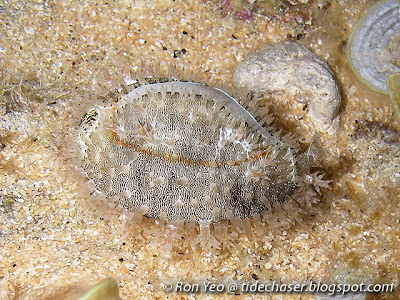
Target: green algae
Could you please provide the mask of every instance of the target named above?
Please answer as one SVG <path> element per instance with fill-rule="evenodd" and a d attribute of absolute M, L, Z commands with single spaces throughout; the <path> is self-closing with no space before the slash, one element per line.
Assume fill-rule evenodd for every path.
<path fill-rule="evenodd" d="M 81 296 L 77 299 L 80 300 L 122 300 L 119 296 L 119 288 L 118 284 L 116 280 L 110 277 L 105 279 L 104 279 L 97 283 Z"/>
<path fill-rule="evenodd" d="M 400 118 L 400 73 L 396 73 L 389 75 L 387 78 L 387 85 L 389 96 L 397 113 L 397 114 Z"/>

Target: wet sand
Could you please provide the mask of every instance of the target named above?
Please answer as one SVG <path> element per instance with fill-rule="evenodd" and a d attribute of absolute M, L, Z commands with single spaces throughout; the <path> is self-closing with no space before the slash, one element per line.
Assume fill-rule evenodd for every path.
<path fill-rule="evenodd" d="M 329 1 L 317 1 L 290 8 L 284 13 L 265 15 L 255 12 L 251 21 L 236 20 L 231 14 L 223 16 L 217 1 L 153 1 L 85 2 L 15 2 L 2 4 L 0 11 L 0 65 L 2 70 L 0 136 L 0 299 L 59 299 L 80 292 L 103 278 L 112 276 L 119 282 L 121 299 L 213 299 L 215 294 L 164 293 L 163 283 L 179 281 L 189 283 L 209 281 L 227 284 L 233 281 L 289 281 L 319 280 L 329 283 L 398 283 L 400 271 L 400 184 L 400 142 L 399 137 L 400 123 L 387 97 L 371 91 L 355 78 L 345 60 L 344 49 L 347 38 L 365 8 L 375 1 L 341 1 L 331 5 Z M 196 78 L 210 85 L 231 87 L 234 68 L 247 54 L 268 43 L 288 39 L 296 39 L 326 60 L 334 71 L 343 96 L 340 128 L 336 135 L 320 135 L 323 152 L 321 168 L 332 182 L 331 189 L 323 190 L 319 202 L 312 207 L 301 223 L 284 227 L 272 227 L 252 243 L 245 234 L 236 231 L 227 238 L 227 247 L 206 253 L 200 249 L 182 248 L 182 243 L 174 244 L 169 259 L 161 255 L 160 229 L 153 220 L 146 219 L 125 228 L 120 211 L 108 211 L 104 217 L 91 211 L 85 203 L 93 201 L 81 187 L 82 178 L 75 174 L 75 162 L 70 156 L 68 141 L 74 138 L 83 111 L 76 104 L 93 101 L 120 85 L 122 76 L 159 68 L 167 72 L 177 72 L 181 78 Z M 270 98 L 266 105 L 275 116 L 275 123 L 283 126 L 284 132 L 292 132 L 307 144 L 315 133 L 302 110 L 291 105 L 279 106 L 278 99 Z M 283 294 L 284 299 L 315 299 L 313 294 Z M 266 295 L 242 294 L 236 299 L 263 299 Z M 375 299 L 397 299 L 399 294 L 393 293 Z M 270 299 L 281 299 L 282 294 L 272 294 Z M 230 294 L 223 292 L 218 297 L 233 298 Z"/>

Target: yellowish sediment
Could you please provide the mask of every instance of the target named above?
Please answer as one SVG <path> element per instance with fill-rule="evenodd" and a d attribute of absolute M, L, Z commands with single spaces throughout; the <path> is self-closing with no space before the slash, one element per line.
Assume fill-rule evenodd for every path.
<path fill-rule="evenodd" d="M 243 22 L 228 15 L 222 18 L 216 1 L 162 1 L 10 1 L 0 5 L 0 65 L 1 69 L 0 172 L 0 299 L 66 299 L 68 293 L 77 295 L 103 278 L 113 277 L 119 282 L 121 299 L 212 299 L 214 294 L 164 293 L 163 283 L 181 281 L 187 283 L 209 281 L 227 284 L 233 280 L 252 281 L 298 281 L 311 280 L 327 282 L 399 283 L 400 265 L 400 122 L 387 97 L 371 91 L 356 79 L 345 62 L 344 48 L 346 40 L 360 15 L 373 1 L 310 1 L 300 9 L 275 18 L 257 14 L 252 21 Z M 272 227 L 252 243 L 245 234 L 235 231 L 227 240 L 228 247 L 208 253 L 183 247 L 181 242 L 173 246 L 170 257 L 163 256 L 159 228 L 153 220 L 145 219 L 124 229 L 124 217 L 119 210 L 105 212 L 107 217 L 95 214 L 86 206 L 88 191 L 82 187 L 82 178 L 74 168 L 75 161 L 71 159 L 70 146 L 64 143 L 73 138 L 83 111 L 79 106 L 99 98 L 120 85 L 122 77 L 146 65 L 163 70 L 175 70 L 199 78 L 206 83 L 231 86 L 234 68 L 245 56 L 267 42 L 280 41 L 299 33 L 300 27 L 303 31 L 298 36 L 300 42 L 325 59 L 336 73 L 343 97 L 340 129 L 336 135 L 319 135 L 324 155 L 321 167 L 332 181 L 332 189 L 323 191 L 320 204 L 310 206 L 310 213 L 296 226 Z M 313 130 L 301 106 L 293 104 L 281 94 L 266 104 L 276 117 L 275 123 L 308 143 L 312 138 Z M 315 299 L 313 294 L 283 294 L 284 299 Z M 236 299 L 265 299 L 265 294 L 242 294 Z M 376 299 L 399 299 L 399 294 L 395 292 L 387 295 L 375 295 Z M 281 299 L 282 294 L 272 294 L 270 299 Z M 230 299 L 231 294 L 223 293 L 219 297 Z"/>

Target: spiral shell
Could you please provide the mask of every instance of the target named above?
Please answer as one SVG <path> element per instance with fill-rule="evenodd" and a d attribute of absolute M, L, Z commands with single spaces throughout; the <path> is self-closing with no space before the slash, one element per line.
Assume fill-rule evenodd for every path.
<path fill-rule="evenodd" d="M 398 0 L 383 0 L 371 7 L 359 22 L 350 37 L 347 48 L 347 54 L 348 60 L 353 70 L 361 81 L 372 89 L 382 93 L 387 93 L 386 79 L 389 75 L 400 71 L 400 30 L 399 7 Z"/>

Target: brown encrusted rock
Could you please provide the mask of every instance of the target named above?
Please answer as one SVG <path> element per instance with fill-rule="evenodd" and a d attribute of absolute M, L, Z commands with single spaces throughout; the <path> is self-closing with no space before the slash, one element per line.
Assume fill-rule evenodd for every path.
<path fill-rule="evenodd" d="M 249 55 L 237 66 L 233 77 L 235 85 L 240 88 L 244 88 L 256 92 L 285 92 L 292 96 L 298 101 L 302 103 L 308 103 L 310 108 L 309 114 L 313 122 L 318 130 L 324 132 L 335 133 L 339 125 L 339 116 L 338 116 L 341 99 L 340 93 L 332 72 L 327 63 L 313 53 L 305 47 L 297 43 L 288 41 L 274 44 L 268 44 L 259 50 Z"/>

